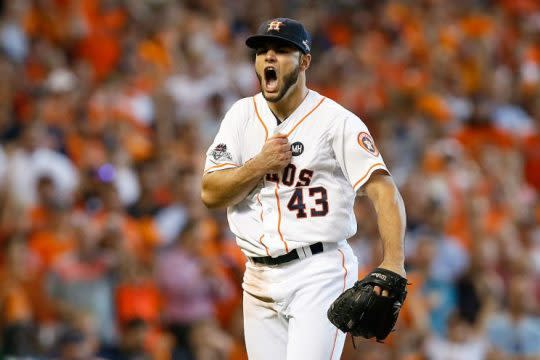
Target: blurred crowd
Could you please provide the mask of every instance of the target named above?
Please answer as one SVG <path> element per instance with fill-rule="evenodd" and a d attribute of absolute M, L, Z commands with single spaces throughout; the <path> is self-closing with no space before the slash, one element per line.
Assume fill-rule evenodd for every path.
<path fill-rule="evenodd" d="M 235 101 L 259 91 L 250 53 L 243 42 L 264 19 L 283 16 L 300 19 L 313 34 L 313 63 L 308 72 L 308 86 L 355 112 L 368 125 L 403 195 L 407 210 L 406 265 L 411 286 L 396 330 L 385 344 L 348 339 L 342 360 L 540 359 L 540 2 L 536 0 L 403 0 L 399 1 L 339 0 L 281 0 L 258 2 L 240 0 L 5 0 L 0 1 L 0 242 L 0 354 L 1 358 L 239 360 L 247 358 L 243 345 L 241 282 L 245 260 L 228 229 L 224 211 L 207 211 L 198 197 L 205 153 L 227 108 Z M 359 231 L 350 242 L 358 256 L 361 276 L 381 262 L 381 249 L 372 207 L 363 197 L 355 205 Z"/>

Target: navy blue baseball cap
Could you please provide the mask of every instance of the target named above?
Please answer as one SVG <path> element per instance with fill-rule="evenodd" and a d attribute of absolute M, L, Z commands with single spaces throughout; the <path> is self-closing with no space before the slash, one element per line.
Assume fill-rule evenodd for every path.
<path fill-rule="evenodd" d="M 287 18 L 276 18 L 264 22 L 259 28 L 256 35 L 251 36 L 246 39 L 246 45 L 251 48 L 256 49 L 266 40 L 281 40 L 295 46 L 296 47 L 305 54 L 311 53 L 311 36 L 300 22 Z"/>

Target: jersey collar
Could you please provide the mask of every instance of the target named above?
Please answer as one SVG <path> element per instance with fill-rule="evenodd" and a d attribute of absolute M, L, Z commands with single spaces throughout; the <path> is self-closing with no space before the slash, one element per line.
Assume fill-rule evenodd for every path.
<path fill-rule="evenodd" d="M 255 97 L 255 104 L 258 108 L 257 115 L 259 119 L 267 128 L 269 133 L 269 137 L 276 133 L 292 134 L 297 125 L 313 112 L 322 102 L 325 98 L 315 91 L 309 89 L 307 95 L 300 104 L 289 116 L 289 117 L 278 125 L 275 116 L 270 109 L 267 102 L 262 95 L 262 93 L 258 93 Z"/>

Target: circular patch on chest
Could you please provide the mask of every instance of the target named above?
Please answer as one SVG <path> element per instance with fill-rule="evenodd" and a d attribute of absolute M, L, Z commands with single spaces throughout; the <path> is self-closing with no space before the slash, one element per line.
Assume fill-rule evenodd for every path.
<path fill-rule="evenodd" d="M 302 154 L 304 150 L 304 145 L 300 142 L 294 142 L 291 146 L 292 156 L 298 156 Z"/>

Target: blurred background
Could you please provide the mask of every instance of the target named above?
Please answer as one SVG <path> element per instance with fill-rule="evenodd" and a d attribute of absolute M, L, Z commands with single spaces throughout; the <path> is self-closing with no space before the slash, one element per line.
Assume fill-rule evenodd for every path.
<path fill-rule="evenodd" d="M 308 86 L 335 100 L 359 115 L 370 129 L 404 197 L 408 215 L 406 247 L 408 276 L 412 284 L 396 331 L 385 344 L 356 340 L 356 351 L 348 339 L 342 359 L 436 359 L 540 359 L 540 0 L 303 1 L 189 0 L 0 0 L 0 347 L 3 358 L 239 360 L 248 358 L 244 352 L 241 306 L 241 281 L 245 260 L 228 228 L 224 211 L 206 211 L 198 196 L 205 153 L 227 108 L 237 99 L 255 94 L 258 88 L 250 54 L 243 42 L 264 19 L 283 16 L 300 19 L 313 34 L 313 61 L 308 73 Z M 373 209 L 368 201 L 359 197 L 355 209 L 359 222 L 357 235 L 350 241 L 359 259 L 361 276 L 380 263 L 381 251 Z"/>

